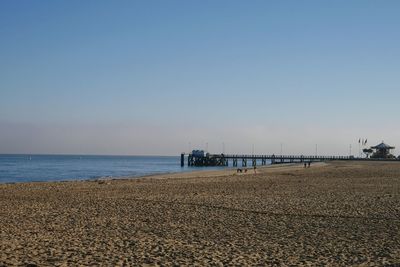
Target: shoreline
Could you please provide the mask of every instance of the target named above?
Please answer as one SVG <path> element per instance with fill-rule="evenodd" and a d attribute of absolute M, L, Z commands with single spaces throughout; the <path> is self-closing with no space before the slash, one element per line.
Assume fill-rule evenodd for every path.
<path fill-rule="evenodd" d="M 208 170 L 203 168 L 202 170 L 196 170 L 194 166 L 192 170 L 188 171 L 176 172 L 170 172 L 150 174 L 146 175 L 134 176 L 123 176 L 109 177 L 107 176 L 95 178 L 81 179 L 73 179 L 49 181 L 32 181 L 12 182 L 8 182 L 0 183 L 0 185 L 28 184 L 51 183 L 92 182 L 111 181 L 115 181 L 151 179 L 162 179 L 177 178 L 181 179 L 203 177 L 214 177 L 234 175 L 247 175 L 254 174 L 254 167 L 227 167 L 222 169 L 218 169 Z M 303 163 L 285 163 L 283 164 L 269 164 L 262 166 L 257 166 L 256 170 L 259 173 L 263 173 L 267 170 L 282 170 L 298 168 L 300 167 L 303 168 Z M 325 162 L 315 162 L 312 167 L 330 164 Z M 236 169 L 247 169 L 248 173 L 236 173 Z"/>
<path fill-rule="evenodd" d="M 195 170 L 191 172 L 180 172 L 160 174 L 144 176 L 141 178 L 161 179 L 176 178 L 185 179 L 203 177 L 220 177 L 234 175 L 240 176 L 247 175 L 254 175 L 254 167 L 228 167 L 220 170 Z M 291 170 L 300 169 L 304 168 L 302 163 L 286 163 L 282 164 L 270 164 L 262 166 L 257 166 L 256 170 L 256 174 L 263 174 L 268 171 Z M 320 167 L 329 164 L 324 162 L 316 162 L 311 166 L 316 167 Z M 247 169 L 247 173 L 237 173 L 236 170 L 239 169 Z"/>

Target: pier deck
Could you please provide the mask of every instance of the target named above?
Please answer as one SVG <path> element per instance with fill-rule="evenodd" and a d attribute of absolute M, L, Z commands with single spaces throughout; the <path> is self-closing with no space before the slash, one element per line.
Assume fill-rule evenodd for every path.
<path fill-rule="evenodd" d="M 181 155 L 181 166 L 185 166 L 185 157 L 187 157 L 187 166 L 230 166 L 236 167 L 240 164 L 242 167 L 262 165 L 272 164 L 291 163 L 316 162 L 338 160 L 348 160 L 371 161 L 400 161 L 397 159 L 377 159 L 365 158 L 350 156 L 317 156 L 295 155 L 244 155 L 222 154 L 208 154 L 201 156 L 190 154 L 186 156 L 183 152 Z"/>

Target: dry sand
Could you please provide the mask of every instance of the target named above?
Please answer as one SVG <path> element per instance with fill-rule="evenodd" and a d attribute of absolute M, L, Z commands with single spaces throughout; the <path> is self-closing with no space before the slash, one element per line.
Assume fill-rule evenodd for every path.
<path fill-rule="evenodd" d="M 314 165 L 305 169 L 298 165 L 258 169 L 258 173 L 236 174 L 232 170 L 158 176 L 126 180 L 44 183 L 0 184 L 0 266 L 13 266 L 30 264 L 41 266 L 65 266 L 88 265 L 96 266 L 175 265 L 203 266 L 208 265 L 326 265 L 339 266 L 360 265 L 400 265 L 400 163 L 357 163 L 334 162 L 327 164 Z"/>

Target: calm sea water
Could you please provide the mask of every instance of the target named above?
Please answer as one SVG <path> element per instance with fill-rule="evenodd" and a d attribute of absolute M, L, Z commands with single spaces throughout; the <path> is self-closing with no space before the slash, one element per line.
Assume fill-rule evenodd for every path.
<path fill-rule="evenodd" d="M 180 157 L 139 156 L 92 156 L 70 155 L 0 155 L 0 183 L 41 181 L 58 181 L 71 180 L 94 179 L 105 177 L 127 177 L 125 176 L 136 177 L 146 175 L 162 173 L 183 172 L 205 169 L 196 167 L 180 167 Z"/>

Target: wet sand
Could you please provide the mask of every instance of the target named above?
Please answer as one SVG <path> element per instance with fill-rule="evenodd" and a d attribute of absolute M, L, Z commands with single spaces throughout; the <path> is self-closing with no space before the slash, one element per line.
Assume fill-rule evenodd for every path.
<path fill-rule="evenodd" d="M 136 179 L 45 183 L 0 184 L 0 266 L 14 266 L 30 264 L 41 266 L 65 266 L 88 265 L 96 266 L 177 265 L 197 266 L 248 265 L 300 265 L 363 266 L 400 264 L 400 163 L 333 162 L 326 164 L 317 164 L 305 169 L 300 165 L 286 166 L 258 169 L 255 175 L 251 169 L 247 174 L 237 174 L 232 170 L 163 175 Z"/>

